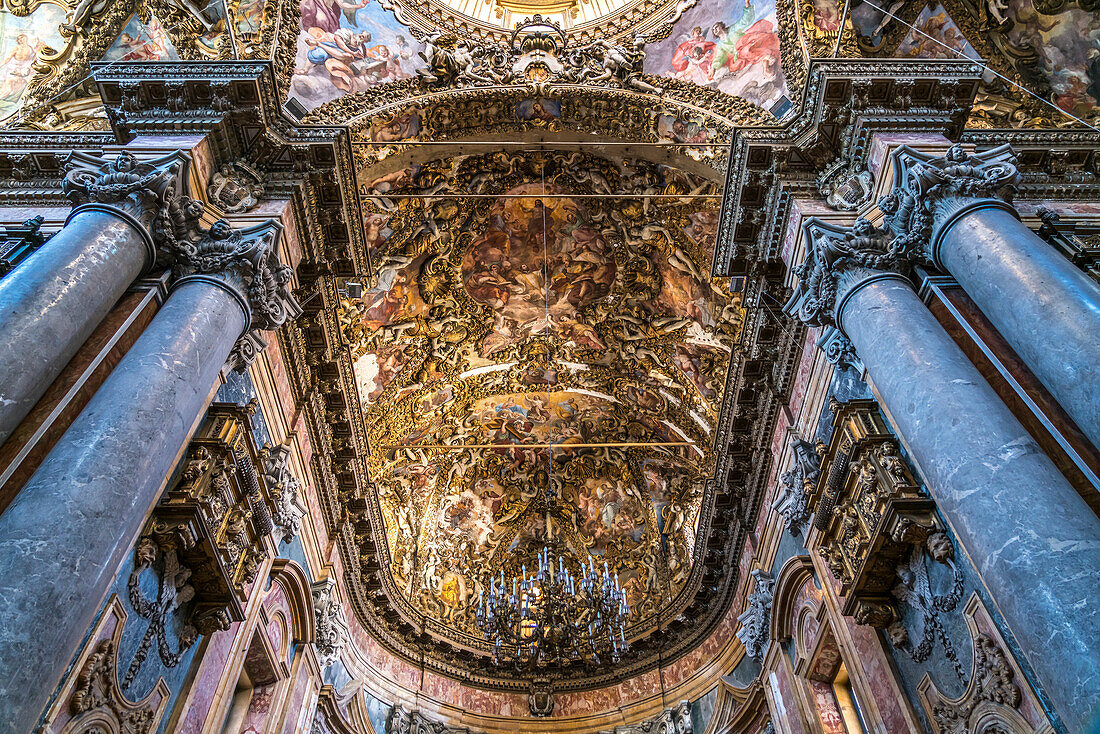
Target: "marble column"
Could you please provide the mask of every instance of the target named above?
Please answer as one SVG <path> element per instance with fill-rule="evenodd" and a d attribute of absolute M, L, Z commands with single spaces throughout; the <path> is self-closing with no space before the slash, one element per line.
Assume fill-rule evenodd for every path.
<path fill-rule="evenodd" d="M 805 226 L 808 256 L 795 271 L 801 282 L 787 309 L 809 324 L 837 326 L 847 335 L 865 366 L 884 409 L 928 485 L 928 489 L 963 546 L 1063 720 L 1071 731 L 1082 730 L 1090 712 L 1100 701 L 1100 605 L 1100 521 L 1034 441 L 914 292 L 911 283 L 897 272 L 898 256 L 889 235 L 860 220 L 848 231 L 811 219 Z"/>
<path fill-rule="evenodd" d="M 21 266 L 0 281 L 0 369 L 0 443 L 6 440 L 136 278 L 155 264 L 156 248 L 150 230 L 154 219 L 168 204 L 184 196 L 189 157 L 179 152 L 147 162 L 139 162 L 127 152 L 110 161 L 79 153 L 70 154 L 64 188 L 76 205 L 63 228 Z"/>
<path fill-rule="evenodd" d="M 0 648 L 0 730 L 30 732 L 105 597 L 205 409 L 219 373 L 238 339 L 252 329 L 272 329 L 301 312 L 288 291 L 289 269 L 279 263 L 275 251 L 281 228 L 275 221 L 236 232 L 220 221 L 193 243 L 177 252 L 171 294 L 149 325 L 0 518 Z"/>
<path fill-rule="evenodd" d="M 971 156 L 956 145 L 942 158 L 901 147 L 892 154 L 897 188 L 879 205 L 887 213 L 886 226 L 921 248 L 923 260 L 952 275 L 1010 345 L 1095 445 L 1100 445 L 1100 286 L 1020 222 L 1010 194 L 1019 177 L 1008 145 Z"/>

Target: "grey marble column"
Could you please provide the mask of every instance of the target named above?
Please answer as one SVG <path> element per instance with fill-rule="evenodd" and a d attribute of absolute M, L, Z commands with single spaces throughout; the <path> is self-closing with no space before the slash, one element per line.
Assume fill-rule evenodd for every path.
<path fill-rule="evenodd" d="M 0 518 L 0 710 L 0 731 L 30 732 L 99 608 L 204 410 L 219 373 L 236 341 L 251 328 L 271 329 L 300 312 L 288 291 L 289 271 L 276 260 L 275 247 L 281 227 L 274 222 L 234 233 L 221 221 L 195 243 L 176 252 L 175 283 L 163 307 Z"/>
<path fill-rule="evenodd" d="M 126 152 L 110 162 L 75 152 L 69 158 L 65 189 L 77 205 L 63 228 L 21 266 L 0 281 L 0 382 L 0 443 L 6 440 L 135 279 L 155 262 L 156 248 L 149 230 L 154 218 L 170 202 L 186 193 L 184 182 L 190 158 L 181 152 L 140 164 Z"/>
<path fill-rule="evenodd" d="M 1026 364 L 1095 445 L 1100 446 L 1100 287 L 1059 253 L 1020 222 L 1011 202 L 1011 188 L 1018 178 L 1011 150 L 1006 146 L 971 156 L 955 145 L 945 157 L 933 157 L 903 146 L 892 154 L 897 186 L 885 204 L 888 229 L 921 234 L 924 259 L 952 275 Z"/>
<path fill-rule="evenodd" d="M 813 219 L 806 224 L 809 255 L 797 271 L 800 287 L 787 308 L 811 324 L 838 324 L 859 354 L 887 414 L 927 482 L 931 494 L 979 572 L 997 606 L 1070 731 L 1083 730 L 1090 711 L 1100 702 L 1100 563 L 1100 521 L 1051 462 L 916 295 L 910 283 L 892 269 L 898 261 L 887 234 L 872 229 L 864 220 L 847 232 Z"/>

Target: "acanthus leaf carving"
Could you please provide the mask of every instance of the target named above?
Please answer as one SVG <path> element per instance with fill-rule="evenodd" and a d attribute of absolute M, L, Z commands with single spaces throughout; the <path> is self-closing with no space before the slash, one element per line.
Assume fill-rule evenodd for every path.
<path fill-rule="evenodd" d="M 157 709 L 150 702 L 151 695 L 136 704 L 127 701 L 117 685 L 117 642 L 111 638 L 100 641 L 86 659 L 77 677 L 77 684 L 68 701 L 69 712 L 90 727 L 86 731 L 106 731 L 105 726 L 111 726 L 121 734 L 149 734 L 157 720 Z"/>
<path fill-rule="evenodd" d="M 246 228 L 234 229 L 227 220 L 220 219 L 208 229 L 199 232 L 194 239 L 182 238 L 165 243 L 174 277 L 179 278 L 195 275 L 214 276 L 235 288 L 247 305 L 252 329 L 272 330 L 301 315 L 302 311 L 290 290 L 292 271 L 278 259 L 278 247 L 282 226 L 273 220 Z"/>
<path fill-rule="evenodd" d="M 780 477 L 780 484 L 776 499 L 772 504 L 772 509 L 784 516 L 786 527 L 791 533 L 798 533 L 809 518 L 808 498 L 818 480 L 820 473 L 820 456 L 818 446 L 803 440 L 796 436 L 792 436 L 790 442 L 792 453 L 792 467 Z"/>
<path fill-rule="evenodd" d="M 189 155 L 180 151 L 155 159 L 139 161 L 130 151 L 123 151 L 113 158 L 103 158 L 74 150 L 65 161 L 65 177 L 62 183 L 62 191 L 74 206 L 90 204 L 107 204 L 128 214 L 144 227 L 150 228 L 155 220 L 170 221 L 174 233 L 182 234 L 184 230 L 193 227 L 202 213 L 202 205 L 180 208 L 181 203 L 189 202 L 187 176 L 191 160 Z M 168 208 L 179 215 L 167 220 L 163 219 Z"/>
<path fill-rule="evenodd" d="M 316 628 L 315 646 L 322 667 L 326 667 L 338 659 L 349 639 L 349 630 L 342 606 L 336 592 L 336 582 L 331 576 L 313 584 L 312 591 L 315 612 Z"/>
<path fill-rule="evenodd" d="M 932 706 L 932 716 L 940 734 L 965 734 L 971 730 L 970 719 L 980 704 L 986 701 L 1013 709 L 1020 705 L 1022 698 L 1020 689 L 1014 681 L 1015 675 L 1004 651 L 993 637 L 985 633 L 979 633 L 973 641 L 973 652 L 974 656 L 972 682 L 963 698 L 955 701 L 942 701 Z"/>
<path fill-rule="evenodd" d="M 747 654 L 758 663 L 762 662 L 770 640 L 769 630 L 773 593 L 774 581 L 770 574 L 760 569 L 753 569 L 752 575 L 756 582 L 755 589 L 748 597 L 746 610 L 737 619 L 742 624 L 736 635 L 742 643 Z"/>
<path fill-rule="evenodd" d="M 272 499 L 272 519 L 284 543 L 290 543 L 300 533 L 302 518 L 305 513 L 299 493 L 301 485 L 300 480 L 289 469 L 290 448 L 284 444 L 278 446 L 265 448 L 261 453 L 263 477 Z"/>
<path fill-rule="evenodd" d="M 975 200 L 990 199 L 1010 209 L 1016 185 L 1020 179 L 1014 152 L 1007 144 L 980 153 L 968 154 L 961 144 L 951 146 L 943 156 L 924 153 L 903 145 L 891 155 L 896 184 L 893 190 L 877 203 L 884 216 L 884 225 L 909 256 L 942 268 L 937 251 L 940 237 L 950 222 Z"/>

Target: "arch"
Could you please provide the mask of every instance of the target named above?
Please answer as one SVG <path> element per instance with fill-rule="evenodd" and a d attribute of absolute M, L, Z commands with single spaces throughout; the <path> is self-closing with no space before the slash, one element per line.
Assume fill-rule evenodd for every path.
<path fill-rule="evenodd" d="M 311 643 L 316 639 L 315 616 L 309 578 L 302 566 L 293 560 L 278 558 L 273 562 L 270 574 L 271 580 L 280 584 L 285 593 L 292 613 L 291 630 L 294 640 L 303 643 Z"/>
<path fill-rule="evenodd" d="M 800 592 L 808 581 L 815 586 L 812 561 L 808 555 L 798 555 L 787 560 L 782 566 L 776 579 L 770 625 L 770 634 L 772 639 L 779 642 L 785 642 L 792 639 L 797 629 L 794 624 L 796 620 L 796 606 Z"/>

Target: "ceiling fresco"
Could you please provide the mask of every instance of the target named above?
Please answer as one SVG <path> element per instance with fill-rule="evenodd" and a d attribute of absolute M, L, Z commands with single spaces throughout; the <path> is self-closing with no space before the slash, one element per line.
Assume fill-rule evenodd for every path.
<path fill-rule="evenodd" d="M 1059 109 L 1092 124 L 1100 119 L 1100 19 L 1094 3 L 1057 0 L 989 0 L 975 4 L 952 0 L 906 3 L 895 0 L 864 0 L 851 5 L 851 18 L 841 26 L 841 13 L 844 3 L 837 0 L 801 0 L 803 28 L 813 55 L 828 55 L 833 49 L 840 33 L 842 55 L 887 58 L 981 58 L 1002 77 L 988 73 L 968 125 L 973 128 L 1004 127 L 1067 127 L 1079 124 Z M 1036 94 L 1035 98 L 1020 90 L 1020 86 Z"/>
<path fill-rule="evenodd" d="M 517 572 L 547 545 L 576 572 L 580 563 L 607 563 L 628 593 L 634 635 L 646 633 L 656 615 L 685 585 L 697 552 L 696 533 L 707 478 L 713 473 L 713 435 L 740 317 L 740 295 L 708 275 L 718 213 L 715 184 L 672 168 L 636 159 L 547 152 L 536 154 L 492 153 L 439 160 L 386 174 L 364 172 L 359 182 L 369 246 L 378 267 L 360 297 L 344 299 L 340 316 L 354 368 L 370 449 L 368 468 L 384 523 L 387 573 L 411 610 L 442 622 L 453 639 L 470 644 L 478 638 L 472 619 L 477 597 L 491 575 Z M 648 194 L 650 198 L 613 196 L 625 192 Z"/>
<path fill-rule="evenodd" d="M 745 99 L 765 109 L 775 109 L 779 117 L 791 106 L 781 59 L 775 0 L 701 0 L 679 18 L 666 38 L 649 45 L 644 69 L 651 74 L 687 81 Z"/>
<path fill-rule="evenodd" d="M 932 0 L 916 3 L 882 0 L 853 1 L 846 17 L 840 0 L 638 0 L 622 4 L 603 0 L 475 2 L 477 12 L 493 16 L 482 23 L 462 0 L 349 0 L 217 0 L 201 5 L 183 0 L 142 0 L 133 4 L 103 0 L 0 0 L 0 125 L 53 129 L 103 129 L 108 125 L 92 86 L 85 84 L 91 60 L 128 61 L 270 58 L 276 62 L 280 88 L 309 111 L 348 97 L 371 96 L 355 109 L 357 113 L 428 91 L 416 74 L 427 69 L 425 41 L 438 32 L 446 43 L 465 43 L 476 67 L 508 46 L 511 27 L 539 10 L 559 19 L 567 44 L 559 61 L 588 53 L 594 62 L 603 54 L 600 38 L 627 45 L 636 33 L 646 38 L 641 70 L 664 92 L 662 103 L 687 102 L 693 89 L 706 90 L 694 100 L 701 112 L 714 112 L 738 124 L 769 124 L 770 120 L 731 111 L 730 100 L 751 103 L 762 115 L 783 118 L 798 105 L 808 57 L 982 58 L 991 67 L 968 124 L 971 128 L 1065 127 L 1100 121 L 1100 19 L 1091 0 Z M 329 114 L 325 123 L 347 121 L 352 115 Z"/>
<path fill-rule="evenodd" d="M 775 0 L 700 0 L 692 7 L 667 20 L 648 45 L 640 69 L 648 75 L 696 84 L 783 114 L 792 108 L 781 56 Z M 363 92 L 384 84 L 417 78 L 428 73 L 428 48 L 422 40 L 426 34 L 405 18 L 401 6 L 380 4 L 375 0 L 302 0 L 300 16 L 300 27 L 289 94 L 308 110 L 345 95 Z M 449 36 L 432 41 L 445 49 L 457 48 L 459 64 L 469 63 L 470 78 L 492 78 L 480 69 L 500 51 Z M 567 46 L 571 55 L 593 50 L 600 52 L 599 43 L 558 41 L 563 60 Z M 562 39 L 569 33 L 559 29 Z"/>

